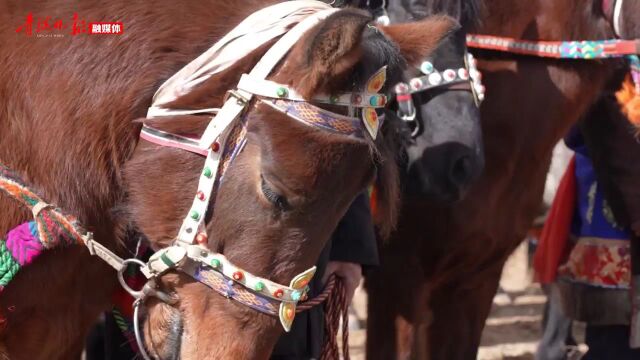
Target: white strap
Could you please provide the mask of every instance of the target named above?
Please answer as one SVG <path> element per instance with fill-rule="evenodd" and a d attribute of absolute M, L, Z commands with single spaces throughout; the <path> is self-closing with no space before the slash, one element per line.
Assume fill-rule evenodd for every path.
<path fill-rule="evenodd" d="M 170 116 L 193 115 L 204 114 L 215 114 L 221 109 L 217 108 L 209 108 L 201 109 L 185 110 L 171 109 L 160 107 L 151 106 L 148 110 L 147 117 L 151 118 L 155 117 Z"/>
<path fill-rule="evenodd" d="M 269 49 L 252 70 L 250 74 L 259 78 L 266 78 L 279 62 L 303 35 L 322 20 L 339 10 L 329 6 L 324 10 L 318 11 L 308 16 L 297 24 L 294 28 L 285 33 L 281 39 Z"/>
<path fill-rule="evenodd" d="M 83 240 L 91 255 L 94 255 L 99 257 L 116 270 L 119 271 L 123 268 L 123 259 L 118 256 L 111 251 L 107 248 L 93 239 L 91 233 L 86 234 L 88 235 L 82 237 Z"/>
<path fill-rule="evenodd" d="M 287 86 L 268 80 L 260 79 L 249 74 L 243 74 L 238 85 L 238 89 L 255 95 L 269 98 L 282 99 L 304 102 L 307 102 L 299 93 Z M 343 106 L 366 107 L 382 108 L 386 102 L 386 98 L 384 95 L 375 93 L 355 93 L 341 93 L 330 96 L 324 95 L 315 96 L 312 100 L 316 102 Z M 354 101 L 357 97 L 360 101 Z"/>
<path fill-rule="evenodd" d="M 53 207 L 53 206 L 47 203 L 40 201 L 35 205 L 33 206 L 32 211 L 33 217 L 34 219 L 37 218 L 37 217 L 42 210 Z"/>
<path fill-rule="evenodd" d="M 269 41 L 285 33 L 294 24 L 319 10 L 330 9 L 330 5 L 320 1 L 306 0 L 288 1 L 267 7 L 254 13 L 248 17 L 204 53 L 183 68 L 161 85 L 154 95 L 152 105 L 147 117 L 171 115 L 172 110 L 168 109 L 162 110 L 163 106 L 192 90 L 194 86 L 205 81 L 213 75 L 224 70 L 247 55 L 252 51 Z"/>
<path fill-rule="evenodd" d="M 621 13 L 623 5 L 623 0 L 616 0 L 614 8 L 613 19 L 613 24 L 615 35 L 620 38 L 622 37 L 621 30 Z"/>
<path fill-rule="evenodd" d="M 279 62 L 296 42 L 310 29 L 322 20 L 339 9 L 330 8 L 326 10 L 316 12 L 308 16 L 285 34 L 271 47 L 250 72 L 251 75 L 260 79 L 265 79 Z M 222 122 L 227 123 L 226 119 L 222 121 L 217 120 L 222 116 L 228 116 L 223 114 L 224 108 L 231 101 L 235 102 L 239 104 L 243 102 L 238 100 L 244 100 L 243 108 L 252 98 L 252 94 L 242 90 L 238 90 L 234 93 L 236 98 L 229 98 L 214 120 L 210 122 L 201 139 L 200 146 L 207 149 L 214 142 L 221 132 L 221 126 L 215 123 Z"/>

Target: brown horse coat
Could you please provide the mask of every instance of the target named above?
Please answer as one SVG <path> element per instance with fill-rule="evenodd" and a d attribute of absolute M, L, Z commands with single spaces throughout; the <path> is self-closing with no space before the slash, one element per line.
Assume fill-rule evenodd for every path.
<path fill-rule="evenodd" d="M 370 295 L 367 348 L 369 359 L 405 358 L 410 354 L 419 359 L 468 360 L 476 357 L 482 331 L 507 257 L 523 239 L 539 209 L 546 175 L 553 147 L 563 135 L 595 101 L 615 65 L 615 60 L 585 62 L 552 60 L 478 52 L 479 64 L 487 90 L 487 97 L 481 108 L 486 161 L 485 172 L 470 190 L 466 198 L 453 206 L 443 206 L 432 202 L 404 199 L 397 230 L 381 252 L 381 270 L 368 276 L 367 283 Z M 601 14 L 592 9 L 591 2 L 579 0 L 565 1 L 541 0 L 485 0 L 486 16 L 483 21 L 479 33 L 534 40 L 585 39 L 604 39 L 612 36 L 610 27 Z"/>
<path fill-rule="evenodd" d="M 0 3 L 0 161 L 19 173 L 50 202 L 77 216 L 98 241 L 126 256 L 131 256 L 123 243 L 140 233 L 157 248 L 171 243 L 190 204 L 203 163 L 201 156 L 137 141 L 141 123 L 132 121 L 143 117 L 157 87 L 252 12 L 268 4 L 257 0 L 187 2 L 183 4 L 168 0 L 150 3 L 124 0 L 72 2 L 61 0 L 47 2 L 6 0 Z M 371 142 L 357 141 L 317 131 L 258 105 L 249 110 L 260 119 L 249 123 L 247 146 L 230 167 L 216 199 L 216 212 L 208 226 L 209 246 L 248 271 L 287 284 L 294 275 L 313 265 L 331 232 L 356 195 L 373 178 L 377 155 L 384 159 L 384 146 L 373 149 Z M 4 325 L 0 332 L 0 354 L 15 359 L 71 359 L 81 355 L 84 336 L 101 311 L 107 309 L 116 283 L 115 273 L 80 247 L 48 252 L 30 266 L 22 270 L 0 295 L 0 312 Z M 371 17 L 355 10 L 342 10 L 304 35 L 271 79 L 290 85 L 307 97 L 359 84 L 383 65 L 389 65 L 390 82 L 399 79 L 405 59 L 411 63 L 423 58 L 454 25 L 446 18 L 377 30 L 367 27 Z M 145 326 L 146 341 L 153 353 L 165 358 L 267 358 L 281 330 L 276 318 L 263 315 L 227 300 L 183 275 L 171 274 L 162 277 L 162 287 L 179 295 L 181 301 L 175 308 L 149 300 Z M 125 32 L 120 36 L 67 35 L 61 38 L 30 36 L 16 31 L 30 11 L 37 17 L 61 18 L 70 22 L 74 12 L 87 21 L 123 21 Z M 175 103 L 187 107 L 216 106 L 242 73 L 249 70 L 267 48 L 263 47 Z M 202 131 L 208 120 L 191 116 L 148 121 L 163 130 L 195 133 Z M 0 195 L 0 235 L 30 217 L 11 200 Z M 394 163 L 378 162 L 378 178 L 391 185 L 381 195 L 394 210 Z M 261 180 L 265 178 L 294 209 L 286 213 L 278 211 L 261 190 Z M 369 56 L 373 45 L 393 48 L 383 56 Z"/>

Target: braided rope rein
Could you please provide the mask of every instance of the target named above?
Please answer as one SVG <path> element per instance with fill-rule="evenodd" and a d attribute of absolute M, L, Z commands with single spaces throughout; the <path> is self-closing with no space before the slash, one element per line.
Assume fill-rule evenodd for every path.
<path fill-rule="evenodd" d="M 33 220 L 21 224 L 11 230 L 0 242 L 0 292 L 16 275 L 20 268 L 31 263 L 45 250 L 84 243 L 85 230 L 80 226 L 75 218 L 64 214 L 61 210 L 50 205 L 43 201 L 41 197 L 27 187 L 21 179 L 7 167 L 0 163 L 0 194 L 5 194 L 32 212 Z"/>
<path fill-rule="evenodd" d="M 320 360 L 336 360 L 340 359 L 340 354 L 338 340 L 338 331 L 340 327 L 340 321 L 342 318 L 342 358 L 345 360 L 350 360 L 349 349 L 349 345 L 348 310 L 349 306 L 346 296 L 346 289 L 343 282 L 335 275 L 331 275 L 327 281 L 322 292 L 315 297 L 309 300 L 299 304 L 296 310 L 297 313 L 308 310 L 323 303 L 325 312 L 324 331 L 324 340 Z"/>

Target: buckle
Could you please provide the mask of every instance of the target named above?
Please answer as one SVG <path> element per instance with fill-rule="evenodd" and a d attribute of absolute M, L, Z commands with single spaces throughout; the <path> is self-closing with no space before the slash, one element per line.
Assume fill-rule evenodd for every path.
<path fill-rule="evenodd" d="M 246 105 L 249 101 L 249 99 L 245 97 L 238 92 L 238 90 L 228 90 L 225 94 L 223 101 L 225 104 L 230 97 L 234 97 L 236 100 L 238 105 Z"/>

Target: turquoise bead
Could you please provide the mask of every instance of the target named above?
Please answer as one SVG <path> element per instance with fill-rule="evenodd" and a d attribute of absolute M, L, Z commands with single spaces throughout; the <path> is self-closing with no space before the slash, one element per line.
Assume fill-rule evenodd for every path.
<path fill-rule="evenodd" d="M 283 87 L 281 87 L 277 89 L 277 96 L 283 98 L 281 97 L 286 97 L 288 93 L 287 89 Z"/>

